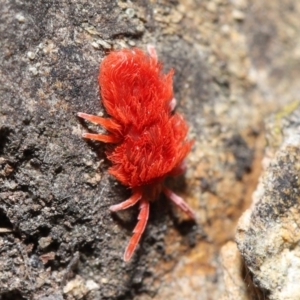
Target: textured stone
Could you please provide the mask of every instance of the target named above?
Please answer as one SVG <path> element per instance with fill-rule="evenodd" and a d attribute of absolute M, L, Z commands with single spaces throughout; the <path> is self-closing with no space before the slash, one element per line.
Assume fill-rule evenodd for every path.
<path fill-rule="evenodd" d="M 260 174 L 265 132 L 263 122 L 270 114 L 299 97 L 300 58 L 299 27 L 300 2 L 292 0 L 284 1 L 206 0 L 157 1 L 57 0 L 1 0 L 0 5 L 0 65 L 0 296 L 5 299 L 40 299 L 62 294 L 62 288 L 79 274 L 84 286 L 91 280 L 96 284 L 85 296 L 86 300 L 103 299 L 212 299 L 221 299 L 226 287 L 220 256 L 220 247 L 233 238 L 237 220 L 250 202 Z M 129 197 L 129 192 L 106 173 L 109 165 L 105 158 L 103 144 L 84 141 L 80 136 L 86 124 L 75 118 L 78 111 L 101 115 L 106 115 L 99 101 L 99 89 L 97 79 L 99 64 L 109 49 L 136 46 L 146 49 L 146 44 L 154 44 L 166 70 L 175 68 L 174 89 L 178 104 L 176 109 L 184 115 L 190 125 L 190 137 L 195 139 L 193 150 L 187 160 L 187 171 L 185 175 L 167 183 L 193 207 L 197 215 L 197 224 L 192 223 L 163 197 L 151 205 L 149 224 L 134 258 L 128 265 L 122 261 L 122 255 L 135 224 L 136 208 L 111 216 L 108 207 Z M 236 9 L 244 14 L 243 20 L 235 20 L 232 14 Z M 75 299 L 75 293 L 63 294 L 69 300 Z M 89 124 L 89 130 L 98 131 L 97 127 Z M 282 144 L 279 136 L 276 143 Z"/>
<path fill-rule="evenodd" d="M 87 294 L 89 290 L 86 286 L 84 280 L 78 274 L 74 279 L 70 280 L 63 289 L 63 293 L 66 294 L 72 295 L 74 298 L 75 299 L 81 299 Z"/>
<path fill-rule="evenodd" d="M 237 231 L 236 240 L 247 267 L 251 271 L 255 284 L 267 294 L 269 299 L 276 300 L 287 299 L 291 300 L 300 298 L 298 283 L 300 279 L 300 187 L 300 116 L 300 106 L 289 106 L 267 121 L 268 148 L 265 163 L 265 170 L 256 191 L 253 196 L 253 202 L 250 208 L 244 213 L 239 222 Z"/>
<path fill-rule="evenodd" d="M 243 266 L 240 254 L 235 243 L 233 242 L 227 242 L 221 249 L 220 254 L 222 262 L 225 290 L 224 296 L 220 299 L 225 300 L 232 300 L 236 299 L 243 300 L 247 300 L 248 296 L 246 283 L 243 279 L 242 273 L 243 271 Z"/>

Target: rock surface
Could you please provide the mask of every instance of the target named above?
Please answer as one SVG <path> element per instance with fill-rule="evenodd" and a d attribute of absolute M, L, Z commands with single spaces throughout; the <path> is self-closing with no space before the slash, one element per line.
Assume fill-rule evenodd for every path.
<path fill-rule="evenodd" d="M 249 299 L 248 294 L 246 283 L 242 275 L 243 273 L 243 263 L 239 252 L 235 243 L 230 241 L 222 247 L 220 252 L 224 277 L 225 292 L 221 300 L 227 300 L 234 299 L 245 300 Z"/>
<path fill-rule="evenodd" d="M 251 206 L 243 215 L 239 221 L 236 238 L 240 250 L 257 286 L 264 291 L 264 295 L 273 300 L 287 299 L 292 300 L 300 299 L 300 292 L 298 286 L 300 278 L 300 182 L 299 174 L 300 170 L 300 105 L 292 112 L 291 107 L 287 107 L 286 111 L 279 113 L 268 121 L 268 155 L 265 160 L 265 170 L 253 198 L 253 202 Z M 281 144 L 278 150 L 274 151 L 279 140 Z"/>
<path fill-rule="evenodd" d="M 221 299 L 227 287 L 221 261 L 220 250 L 223 245 L 233 239 L 237 220 L 250 203 L 259 178 L 264 147 L 264 119 L 273 112 L 294 101 L 299 94 L 300 58 L 299 27 L 300 4 L 296 1 L 224 0 L 139 1 L 39 0 L 1 0 L 0 5 L 0 228 L 0 299 L 26 299 L 175 299 Z M 103 144 L 85 142 L 80 136 L 87 126 L 75 117 L 78 111 L 95 114 L 105 114 L 99 100 L 97 78 L 99 63 L 109 50 L 135 46 L 145 48 L 147 44 L 154 44 L 167 71 L 171 67 L 175 68 L 174 88 L 179 110 L 190 124 L 190 136 L 195 139 L 195 145 L 187 160 L 188 168 L 186 175 L 167 183 L 193 207 L 197 215 L 197 224 L 193 224 L 162 197 L 151 206 L 149 223 L 140 246 L 133 260 L 127 265 L 122 260 L 122 255 L 136 221 L 137 212 L 134 208 L 116 216 L 109 213 L 108 207 L 127 198 L 130 193 L 107 174 L 108 163 L 103 153 Z M 100 129 L 89 125 L 94 130 Z"/>

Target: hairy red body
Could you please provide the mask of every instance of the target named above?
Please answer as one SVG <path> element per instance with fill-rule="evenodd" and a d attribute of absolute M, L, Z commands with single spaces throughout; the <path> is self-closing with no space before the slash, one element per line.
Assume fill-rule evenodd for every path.
<path fill-rule="evenodd" d="M 111 52 L 103 61 L 100 68 L 99 81 L 101 89 L 101 99 L 110 118 L 105 118 L 79 113 L 80 117 L 103 126 L 108 131 L 107 135 L 85 133 L 84 137 L 112 144 L 106 150 L 107 158 L 113 163 L 108 172 L 113 175 L 124 185 L 132 188 L 132 196 L 127 200 L 109 208 L 113 211 L 125 209 L 139 202 L 140 208 L 139 220 L 124 255 L 125 262 L 131 258 L 145 228 L 149 213 L 149 201 L 156 200 L 162 191 L 166 196 L 187 213 L 190 217 L 194 218 L 194 213 L 181 198 L 163 186 L 165 177 L 181 174 L 184 170 L 183 161 L 192 146 L 192 142 L 186 139 L 188 127 L 181 115 L 172 112 L 175 102 L 172 85 L 173 69 L 167 74 L 162 73 L 162 64 L 157 61 L 156 51 L 153 47 L 149 47 L 149 55 L 136 48 Z"/>

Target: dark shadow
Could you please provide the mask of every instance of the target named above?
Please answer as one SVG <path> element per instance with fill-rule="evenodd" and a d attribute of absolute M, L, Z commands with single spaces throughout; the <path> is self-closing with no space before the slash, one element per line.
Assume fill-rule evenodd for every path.
<path fill-rule="evenodd" d="M 5 213 L 1 208 L 0 211 L 0 228 L 4 228 L 11 229 L 13 228 L 13 226 L 9 219 Z"/>
<path fill-rule="evenodd" d="M 262 300 L 269 299 L 269 292 L 265 290 L 262 290 L 257 287 L 254 282 L 253 274 L 250 271 L 245 264 L 244 260 L 242 263 L 242 268 L 241 273 L 242 278 L 244 278 L 244 282 L 246 283 L 247 289 L 247 294 L 249 298 L 249 299 L 258 300 Z"/>
<path fill-rule="evenodd" d="M 1 295 L 0 296 L 0 300 L 26 300 L 26 298 L 23 298 L 21 294 L 18 290 L 14 290 L 12 291 L 11 291 L 4 293 Z"/>
<path fill-rule="evenodd" d="M 10 129 L 7 127 L 3 127 L 1 128 L 0 129 L 0 155 L 3 155 L 4 154 L 4 150 L 5 146 L 8 142 L 9 141 L 8 137 L 10 133 Z"/>

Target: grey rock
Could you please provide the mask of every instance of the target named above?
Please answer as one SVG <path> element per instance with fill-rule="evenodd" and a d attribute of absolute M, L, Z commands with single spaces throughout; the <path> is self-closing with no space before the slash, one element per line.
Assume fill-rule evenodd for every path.
<path fill-rule="evenodd" d="M 300 156 L 300 105 L 295 110 L 284 112 L 284 110 L 268 120 L 267 124 L 268 132 L 268 142 L 267 155 L 264 160 L 265 170 L 254 194 L 252 206 L 245 212 L 239 221 L 236 236 L 238 247 L 245 261 L 247 267 L 253 275 L 254 283 L 267 295 L 268 299 L 277 300 L 285 299 L 294 300 L 300 299 L 300 292 L 298 286 L 300 278 Z M 279 140 L 281 144 L 276 152 Z"/>

